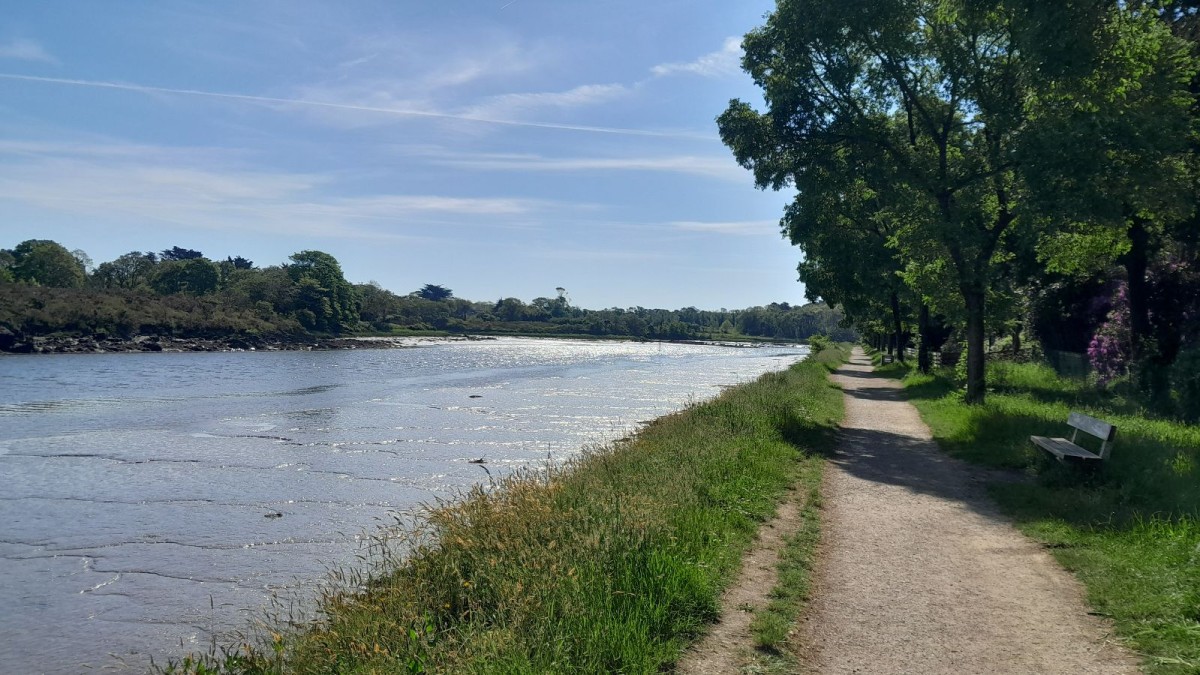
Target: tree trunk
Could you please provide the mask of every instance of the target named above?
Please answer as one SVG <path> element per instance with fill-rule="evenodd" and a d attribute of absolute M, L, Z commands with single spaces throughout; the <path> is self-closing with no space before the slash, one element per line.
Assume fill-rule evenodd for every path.
<path fill-rule="evenodd" d="M 982 404 L 985 400 L 986 383 L 985 364 L 985 290 L 981 287 L 976 288 L 964 288 L 963 292 L 967 313 L 966 333 L 967 343 L 967 389 L 965 402 L 969 404 Z"/>
<path fill-rule="evenodd" d="M 1018 357 L 1021 349 L 1021 327 L 1019 323 L 1013 328 L 1012 339 L 1013 353 L 1014 357 Z"/>
<path fill-rule="evenodd" d="M 918 370 L 924 374 L 928 374 L 931 370 L 931 355 L 929 347 L 930 320 L 929 313 L 929 309 L 927 304 L 921 303 L 919 312 L 918 323 L 919 342 L 918 349 Z"/>
<path fill-rule="evenodd" d="M 1148 263 L 1149 234 L 1146 229 L 1144 220 L 1136 216 L 1131 219 L 1128 233 L 1131 245 L 1130 250 L 1122 257 L 1128 280 L 1128 297 L 1130 312 L 1131 341 L 1135 358 L 1141 356 L 1142 347 L 1151 332 L 1148 307 L 1148 289 L 1146 281 L 1146 274 Z"/>
<path fill-rule="evenodd" d="M 1160 401 L 1169 396 L 1169 384 L 1166 367 L 1162 362 L 1159 347 L 1152 338 L 1152 328 L 1149 316 L 1149 285 L 1146 278 L 1147 274 L 1150 242 L 1145 220 L 1135 215 L 1130 220 L 1129 236 L 1131 247 L 1123 259 L 1128 279 L 1128 297 L 1130 312 L 1130 328 L 1132 348 L 1132 366 L 1139 388 L 1149 393 L 1152 400 Z"/>
<path fill-rule="evenodd" d="M 905 356 L 904 352 L 905 346 L 905 341 L 903 336 L 899 298 L 897 293 L 894 290 L 891 294 L 890 300 L 893 322 L 893 331 L 895 336 L 898 359 L 901 363 L 905 363 Z"/>

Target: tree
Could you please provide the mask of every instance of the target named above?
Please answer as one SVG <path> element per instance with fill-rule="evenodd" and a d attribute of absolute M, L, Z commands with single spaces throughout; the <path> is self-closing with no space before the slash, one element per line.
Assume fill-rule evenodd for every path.
<path fill-rule="evenodd" d="M 213 262 L 205 258 L 193 258 L 180 260 L 169 260 L 158 265 L 150 282 L 151 287 L 161 295 L 184 294 L 198 296 L 208 294 L 217 290 L 220 279 L 219 270 Z"/>
<path fill-rule="evenodd" d="M 93 283 L 102 288 L 117 288 L 132 289 L 149 282 L 158 261 L 157 255 L 152 252 L 143 253 L 139 251 L 133 251 L 118 257 L 112 261 L 99 264 L 92 276 Z"/>
<path fill-rule="evenodd" d="M 781 222 L 785 233 L 793 244 L 805 251 L 806 256 L 797 269 L 809 300 L 821 299 L 842 307 L 852 317 L 864 319 L 883 313 L 890 314 L 891 334 L 887 347 L 889 354 L 895 347 L 902 362 L 906 358 L 901 297 L 907 295 L 900 274 L 902 264 L 896 251 L 889 244 L 906 217 L 902 195 L 888 188 L 895 182 L 895 168 L 882 156 L 873 158 L 873 162 L 850 163 L 855 159 L 850 152 L 830 156 L 796 179 L 797 195 Z M 922 354 L 927 346 L 922 342 Z"/>
<path fill-rule="evenodd" d="M 852 166 L 893 175 L 891 203 L 903 204 L 903 221 L 889 240 L 910 272 L 929 278 L 935 273 L 950 282 L 961 304 L 967 340 L 967 402 L 980 403 L 985 397 L 984 348 L 988 298 L 1014 229 L 1038 226 L 1037 218 L 1023 218 L 1026 192 L 1023 169 L 1046 154 L 1037 147 L 1039 125 L 1053 116 L 1041 117 L 1039 105 L 1046 96 L 1106 67 L 1105 77 L 1131 76 L 1144 66 L 1147 55 L 1131 49 L 1118 58 L 1100 59 L 1125 34 L 1134 42 L 1148 30 L 1145 23 L 1124 21 L 1128 10 L 1113 3 L 1043 3 L 1030 0 L 971 2 L 964 0 L 883 0 L 869 4 L 819 0 L 780 0 L 764 26 L 745 36 L 743 66 L 762 90 L 769 107 L 764 114 L 735 99 L 718 119 L 722 139 L 743 167 L 753 170 L 758 187 L 808 186 L 811 173 L 824 167 L 829 157 L 841 157 Z M 1077 136 L 1089 138 L 1086 125 Z"/>
<path fill-rule="evenodd" d="M 1050 272 L 1083 279 L 1119 264 L 1126 277 L 1130 346 L 1143 386 L 1160 397 L 1167 394 L 1166 370 L 1179 348 L 1179 333 L 1154 320 L 1154 269 L 1168 262 L 1161 257 L 1180 239 L 1195 231 L 1195 175 L 1194 92 L 1200 72 L 1188 42 L 1172 34 L 1171 29 L 1185 27 L 1194 17 L 1194 10 L 1168 15 L 1175 23 L 1163 23 L 1164 16 L 1154 4 L 1130 3 L 1130 9 L 1119 16 L 1125 27 L 1101 57 L 1101 67 L 1069 88 L 1043 95 L 1036 147 L 1043 151 L 1028 166 L 1030 191 L 1048 217 L 1058 221 L 1057 231 L 1040 243 L 1038 254 Z M 1141 69 L 1126 68 L 1132 58 Z M 1076 166 L 1090 167 L 1081 173 Z"/>
<path fill-rule="evenodd" d="M 75 288 L 82 287 L 87 279 L 84 266 L 73 253 L 54 241 L 30 239 L 18 244 L 12 251 L 13 262 L 10 269 L 14 280 L 37 285 L 62 288 Z"/>
<path fill-rule="evenodd" d="M 203 254 L 199 251 L 183 248 L 175 246 L 170 249 L 163 250 L 161 253 L 161 259 L 164 261 L 178 261 L 202 258 Z"/>
<path fill-rule="evenodd" d="M 15 263 L 15 259 L 11 251 L 4 249 L 0 249 L 0 282 L 10 282 L 14 280 L 12 272 L 12 267 Z"/>
<path fill-rule="evenodd" d="M 439 285 L 429 284 L 425 284 L 422 288 L 415 292 L 415 295 L 424 299 L 432 301 L 440 301 L 449 299 L 453 297 L 453 292 L 448 288 Z"/>
<path fill-rule="evenodd" d="M 297 298 L 297 312 L 310 312 L 312 316 L 310 328 L 338 332 L 352 328 L 359 320 L 359 300 L 354 288 L 344 277 L 339 263 L 331 254 L 307 249 L 289 257 L 293 264 L 285 266 L 289 276 L 298 287 Z"/>
<path fill-rule="evenodd" d="M 517 298 L 509 297 L 498 300 L 491 312 L 498 318 L 505 321 L 519 321 L 525 318 L 527 307 L 524 302 Z"/>

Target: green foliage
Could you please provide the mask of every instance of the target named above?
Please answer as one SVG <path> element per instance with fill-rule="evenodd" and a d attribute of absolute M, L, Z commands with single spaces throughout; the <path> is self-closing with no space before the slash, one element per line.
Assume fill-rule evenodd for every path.
<path fill-rule="evenodd" d="M 1179 398 L 1180 411 L 1183 418 L 1192 422 L 1200 422 L 1200 348 L 1193 348 L 1180 354 L 1172 367 L 1171 377 L 1174 390 L 1178 392 Z"/>
<path fill-rule="evenodd" d="M 800 275 L 815 293 L 842 306 L 860 327 L 890 309 L 892 332 L 900 333 L 896 296 L 884 302 L 899 275 L 924 305 L 964 326 L 967 345 L 967 398 L 981 403 L 985 392 L 984 344 L 988 322 L 1010 328 L 1019 323 L 1022 305 L 1015 274 L 1033 269 L 1034 245 L 1044 230 L 1051 245 L 1070 246 L 1071 237 L 1053 234 L 1078 220 L 1179 219 L 1191 208 L 1189 166 L 1184 155 L 1189 137 L 1190 76 L 1197 70 L 1187 46 L 1162 25 L 1155 13 L 1131 4 L 1071 3 L 1051 9 L 1023 0 L 986 3 L 893 0 L 864 11 L 858 5 L 830 0 L 780 0 L 764 26 L 745 35 L 743 67 L 764 91 L 765 113 L 735 99 L 718 119 L 722 138 L 761 188 L 795 187 L 797 195 L 783 222 L 786 234 L 806 252 Z M 1068 258 L 1046 249 L 1056 268 L 1067 269 Z M 1089 240 L 1090 249 L 1120 250 Z M 1160 165 L 1166 170 L 1147 173 L 1143 167 Z"/>
<path fill-rule="evenodd" d="M 123 255 L 112 261 L 101 263 L 92 275 L 92 284 L 100 288 L 110 288 L 133 289 L 144 285 L 148 286 L 153 275 L 158 261 L 157 256 L 153 253 L 143 253 L 139 251 L 134 251 Z"/>
<path fill-rule="evenodd" d="M 941 376 L 909 376 L 905 381 L 907 396 L 918 408 L 942 448 L 954 456 L 992 467 L 1022 470 L 1034 478 L 992 484 L 991 492 L 1029 535 L 1051 547 L 1056 557 L 1083 581 L 1096 610 L 1112 618 L 1121 634 L 1146 656 L 1151 673 L 1192 673 L 1200 664 L 1200 573 L 1195 556 L 1200 547 L 1200 426 L 1147 418 L 1136 404 L 1101 392 L 1081 382 L 1058 378 L 1050 368 L 1035 364 L 996 363 L 990 367 L 994 392 L 983 406 L 965 406 L 954 384 Z M 1066 431 L 1065 419 L 1075 409 L 1116 424 L 1118 430 L 1112 456 L 1093 472 L 1055 462 L 1027 441 L 1031 434 L 1058 436 Z"/>
<path fill-rule="evenodd" d="M 243 309 L 223 303 L 211 295 L 200 298 L 188 295 L 159 296 L 147 291 L 101 291 L 85 289 L 58 289 L 16 284 L 0 284 L 0 326 L 24 335 L 70 334 L 88 336 L 100 335 L 128 338 L 138 335 L 157 335 L 181 337 L 258 336 L 282 336 L 302 333 L 300 325 L 292 318 L 270 312 L 265 316 L 251 309 Z"/>
<path fill-rule="evenodd" d="M 183 261 L 202 258 L 205 256 L 199 251 L 175 246 L 170 249 L 163 250 L 160 254 L 162 261 Z"/>
<path fill-rule="evenodd" d="M 31 284 L 57 288 L 77 288 L 83 286 L 86 280 L 86 272 L 82 263 L 67 249 L 54 241 L 30 239 L 18 244 L 12 251 L 13 260 L 10 269 L 12 276 L 15 280 Z"/>
<path fill-rule="evenodd" d="M 833 342 L 828 336 L 821 334 L 817 334 L 809 337 L 807 342 L 811 350 L 811 355 L 817 355 L 833 346 Z"/>
<path fill-rule="evenodd" d="M 286 267 L 289 277 L 298 285 L 295 294 L 296 310 L 307 328 L 323 331 L 336 332 L 352 329 L 359 322 L 358 297 L 353 286 L 344 278 L 340 265 L 334 257 L 324 252 L 307 250 L 289 256 L 292 263 Z"/>
<path fill-rule="evenodd" d="M 823 366 L 804 363 L 657 421 L 633 437 L 543 472 L 521 472 L 432 508 L 419 525 L 391 538 L 376 568 L 341 574 L 345 590 L 328 593 L 321 602 L 322 621 L 299 629 L 278 626 L 258 643 L 188 662 L 226 673 L 460 672 L 465 673 L 620 672 L 655 673 L 671 666 L 688 640 L 716 617 L 721 588 L 733 577 L 761 522 L 769 517 L 798 474 L 819 475 L 822 453 L 831 447 L 842 404 L 841 392 L 829 386 Z M 165 672 L 200 673 L 198 666 L 175 663 Z"/>
<path fill-rule="evenodd" d="M 102 332 L 124 336 L 137 326 L 162 326 L 160 318 L 185 302 L 174 296 L 200 296 L 211 300 L 212 309 L 197 317 L 161 328 L 164 335 L 177 335 L 175 324 L 194 332 L 210 316 L 253 317 L 262 324 L 253 330 L 279 333 L 369 331 L 379 333 L 463 333 L 645 338 L 685 340 L 766 338 L 799 340 L 818 332 L 855 340 L 855 332 L 842 326 L 842 313 L 820 303 L 798 306 L 780 303 L 740 310 L 705 311 L 690 306 L 676 311 L 638 307 L 586 310 L 571 306 L 563 288 L 553 297 L 536 298 L 528 304 L 516 298 L 503 298 L 494 304 L 455 298 L 448 288 L 430 285 L 430 293 L 442 299 L 432 300 L 420 294 L 396 295 L 375 283 L 351 285 L 344 278 L 339 264 L 330 254 L 306 250 L 291 257 L 291 264 L 258 268 L 240 255 L 215 263 L 188 249 L 167 249 L 161 262 L 156 253 L 131 252 L 97 266 L 87 285 L 96 292 L 68 295 L 44 293 L 42 302 L 55 308 L 51 311 L 25 304 L 15 306 L 5 327 L 30 334 Z M 77 271 L 81 263 L 57 243 L 32 240 L 21 249 L 23 256 L 37 245 L 51 251 Z M 15 262 L 14 254 L 0 249 L 0 282 L 6 281 Z M 90 305 L 125 308 L 124 312 L 92 312 Z M 219 335 L 224 323 L 214 322 L 209 333 Z M 79 319 L 84 314 L 96 314 L 86 322 Z M 228 323 L 242 325 L 241 317 Z"/>
<path fill-rule="evenodd" d="M 453 297 L 453 293 L 451 289 L 439 285 L 429 284 L 425 284 L 422 288 L 415 292 L 415 295 L 426 300 L 435 301 L 440 301 L 447 300 Z"/>
<path fill-rule="evenodd" d="M 151 288 L 163 295 L 178 294 L 205 295 L 216 291 L 220 280 L 219 270 L 215 264 L 203 257 L 172 260 L 168 260 L 157 265 L 149 282 Z"/>

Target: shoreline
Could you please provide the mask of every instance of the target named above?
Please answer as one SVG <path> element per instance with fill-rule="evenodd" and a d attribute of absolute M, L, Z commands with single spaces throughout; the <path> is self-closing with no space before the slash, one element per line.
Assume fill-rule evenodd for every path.
<path fill-rule="evenodd" d="M 317 351 L 412 348 L 429 343 L 485 341 L 507 338 L 607 341 L 657 342 L 733 348 L 754 348 L 770 346 L 804 345 L 803 341 L 773 342 L 748 342 L 733 340 L 650 340 L 633 336 L 607 336 L 603 337 L 562 335 L 544 336 L 517 334 L 482 334 L 403 336 L 372 336 L 269 338 L 251 336 L 197 337 L 182 337 L 151 335 L 140 335 L 129 338 L 112 337 L 101 334 L 90 336 L 19 336 L 7 331 L 0 331 L 0 356 L 17 355 L 145 353 L 184 353 L 266 351 Z"/>
<path fill-rule="evenodd" d="M 265 338 L 249 336 L 231 336 L 214 338 L 141 335 L 130 338 L 119 338 L 100 335 L 87 337 L 65 336 L 38 336 L 21 339 L 0 334 L 0 355 L 30 355 L 75 354 L 222 352 L 265 351 L 318 351 L 408 348 L 429 342 L 449 342 L 487 340 L 492 338 L 475 336 L 419 337 L 402 336 L 392 337 L 325 337 L 309 336 L 294 338 Z"/>

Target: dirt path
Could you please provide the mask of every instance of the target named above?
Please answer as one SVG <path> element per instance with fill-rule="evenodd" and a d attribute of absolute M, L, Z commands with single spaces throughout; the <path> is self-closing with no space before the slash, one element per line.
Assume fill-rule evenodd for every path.
<path fill-rule="evenodd" d="M 972 469 L 938 452 L 916 410 L 898 397 L 900 383 L 873 375 L 868 360 L 856 349 L 854 360 L 832 377 L 845 389 L 846 413 L 840 446 L 826 473 L 823 489 L 823 532 L 813 600 L 797 640 L 803 662 L 819 673 L 1138 673 L 1135 659 L 1115 644 L 1105 623 L 1089 614 L 1080 585 L 1036 544 L 1019 533 L 995 510 Z"/>
<path fill-rule="evenodd" d="M 755 612 L 766 607 L 778 578 L 777 566 L 780 554 L 785 545 L 784 537 L 799 530 L 801 523 L 801 495 L 796 493 L 781 505 L 775 518 L 760 527 L 756 544 L 743 561 L 741 570 L 733 585 L 723 594 L 721 603 L 722 611 L 718 624 L 677 663 L 676 672 L 688 675 L 721 675 L 740 672 L 751 661 L 753 644 L 750 626 Z"/>

